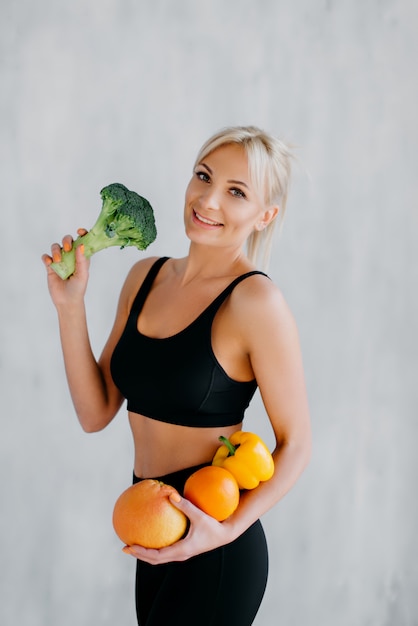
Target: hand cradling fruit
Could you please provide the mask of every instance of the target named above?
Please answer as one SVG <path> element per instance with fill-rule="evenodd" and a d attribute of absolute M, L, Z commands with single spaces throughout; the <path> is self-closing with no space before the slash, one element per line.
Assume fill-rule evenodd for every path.
<path fill-rule="evenodd" d="M 250 490 L 256 488 L 260 482 L 269 480 L 274 474 L 274 464 L 272 456 L 264 442 L 255 434 L 249 432 L 237 431 L 230 438 L 218 437 L 222 444 L 216 452 L 211 465 L 205 466 L 191 474 L 185 484 L 183 496 L 207 514 L 221 522 L 228 518 L 239 506 L 240 490 Z M 146 479 L 126 489 L 118 499 L 114 507 L 113 520 L 114 529 L 121 540 L 130 545 L 136 544 L 151 548 L 160 548 L 173 544 L 184 536 L 188 523 L 186 516 L 170 502 L 169 496 L 176 492 L 174 488 L 157 480 Z"/>
<path fill-rule="evenodd" d="M 228 439 L 222 436 L 218 438 L 223 444 L 217 451 L 211 463 L 215 466 L 222 467 L 228 470 L 236 479 L 240 489 L 245 489 L 249 490 L 257 487 L 261 481 L 269 480 L 273 476 L 274 470 L 274 462 L 271 453 L 260 437 L 253 433 L 240 431 L 237 431 Z"/>

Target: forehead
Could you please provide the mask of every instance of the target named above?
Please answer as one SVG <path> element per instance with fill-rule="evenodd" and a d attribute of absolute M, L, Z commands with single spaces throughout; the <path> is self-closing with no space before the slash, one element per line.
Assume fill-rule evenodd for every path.
<path fill-rule="evenodd" d="M 217 148 L 201 159 L 201 163 L 208 165 L 213 171 L 216 174 L 243 181 L 249 183 L 250 178 L 249 171 L 248 157 L 244 148 L 237 144 L 227 144 Z"/>

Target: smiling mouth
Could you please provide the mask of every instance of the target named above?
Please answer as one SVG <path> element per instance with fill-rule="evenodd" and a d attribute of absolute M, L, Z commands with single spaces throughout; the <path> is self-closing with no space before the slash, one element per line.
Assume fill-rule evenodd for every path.
<path fill-rule="evenodd" d="M 199 215 L 196 211 L 193 210 L 194 215 L 197 220 L 205 224 L 212 226 L 221 226 L 224 224 L 217 222 L 213 221 L 203 217 L 204 216 Z"/>

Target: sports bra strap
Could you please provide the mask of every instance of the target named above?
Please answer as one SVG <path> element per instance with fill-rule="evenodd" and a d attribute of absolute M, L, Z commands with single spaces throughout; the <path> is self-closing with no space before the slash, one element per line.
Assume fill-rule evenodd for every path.
<path fill-rule="evenodd" d="M 244 280 L 250 276 L 259 274 L 269 278 L 268 275 L 261 271 L 257 270 L 253 270 L 237 277 L 218 295 L 208 307 L 206 311 L 211 312 L 212 314 L 216 313 L 222 304 L 225 300 L 232 292 L 237 285 Z"/>
<path fill-rule="evenodd" d="M 170 257 L 159 257 L 151 267 L 142 284 L 135 298 L 130 312 L 136 316 L 140 313 L 154 281 L 161 267 Z M 231 294 L 235 287 L 243 280 L 253 275 L 260 274 L 268 278 L 268 275 L 258 270 L 253 270 L 237 277 L 217 296 L 205 310 L 202 315 L 206 313 L 214 315 L 227 297 Z"/>
<path fill-rule="evenodd" d="M 131 313 L 139 314 L 143 306 L 151 288 L 157 274 L 162 266 L 170 257 L 161 257 L 157 259 L 151 267 L 142 284 L 138 291 L 131 308 Z"/>

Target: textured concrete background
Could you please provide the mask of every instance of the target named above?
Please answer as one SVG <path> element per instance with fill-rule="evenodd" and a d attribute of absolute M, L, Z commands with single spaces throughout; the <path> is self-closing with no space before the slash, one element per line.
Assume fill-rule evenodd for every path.
<path fill-rule="evenodd" d="M 210 133 L 227 124 L 255 123 L 297 144 L 298 161 L 286 224 L 272 259 L 271 275 L 284 292 L 299 322 L 314 428 L 314 451 L 311 465 L 294 490 L 264 520 L 271 548 L 271 574 L 267 593 L 256 626 L 414 626 L 418 625 L 417 516 L 417 256 L 417 101 L 418 5 L 415 0 L 194 1 L 76 0 L 2 0 L 0 8 L 2 242 L 1 247 L 1 334 L 0 539 L 1 543 L 0 622 L 4 626 L 95 626 L 135 624 L 133 600 L 134 561 L 122 554 L 110 522 L 114 501 L 131 480 L 132 448 L 124 409 L 108 429 L 96 435 L 84 435 L 75 419 L 64 379 L 55 312 L 49 300 L 40 254 L 64 234 L 94 223 L 100 207 L 99 189 L 117 180 L 147 196 L 155 207 L 160 236 L 148 253 L 182 255 L 188 249 L 182 226 L 183 196 L 197 148 Z M 112 249 L 93 258 L 87 310 L 94 349 L 99 352 L 110 328 L 122 279 L 140 252 Z M 247 426 L 272 439 L 258 398 L 248 413 Z"/>

